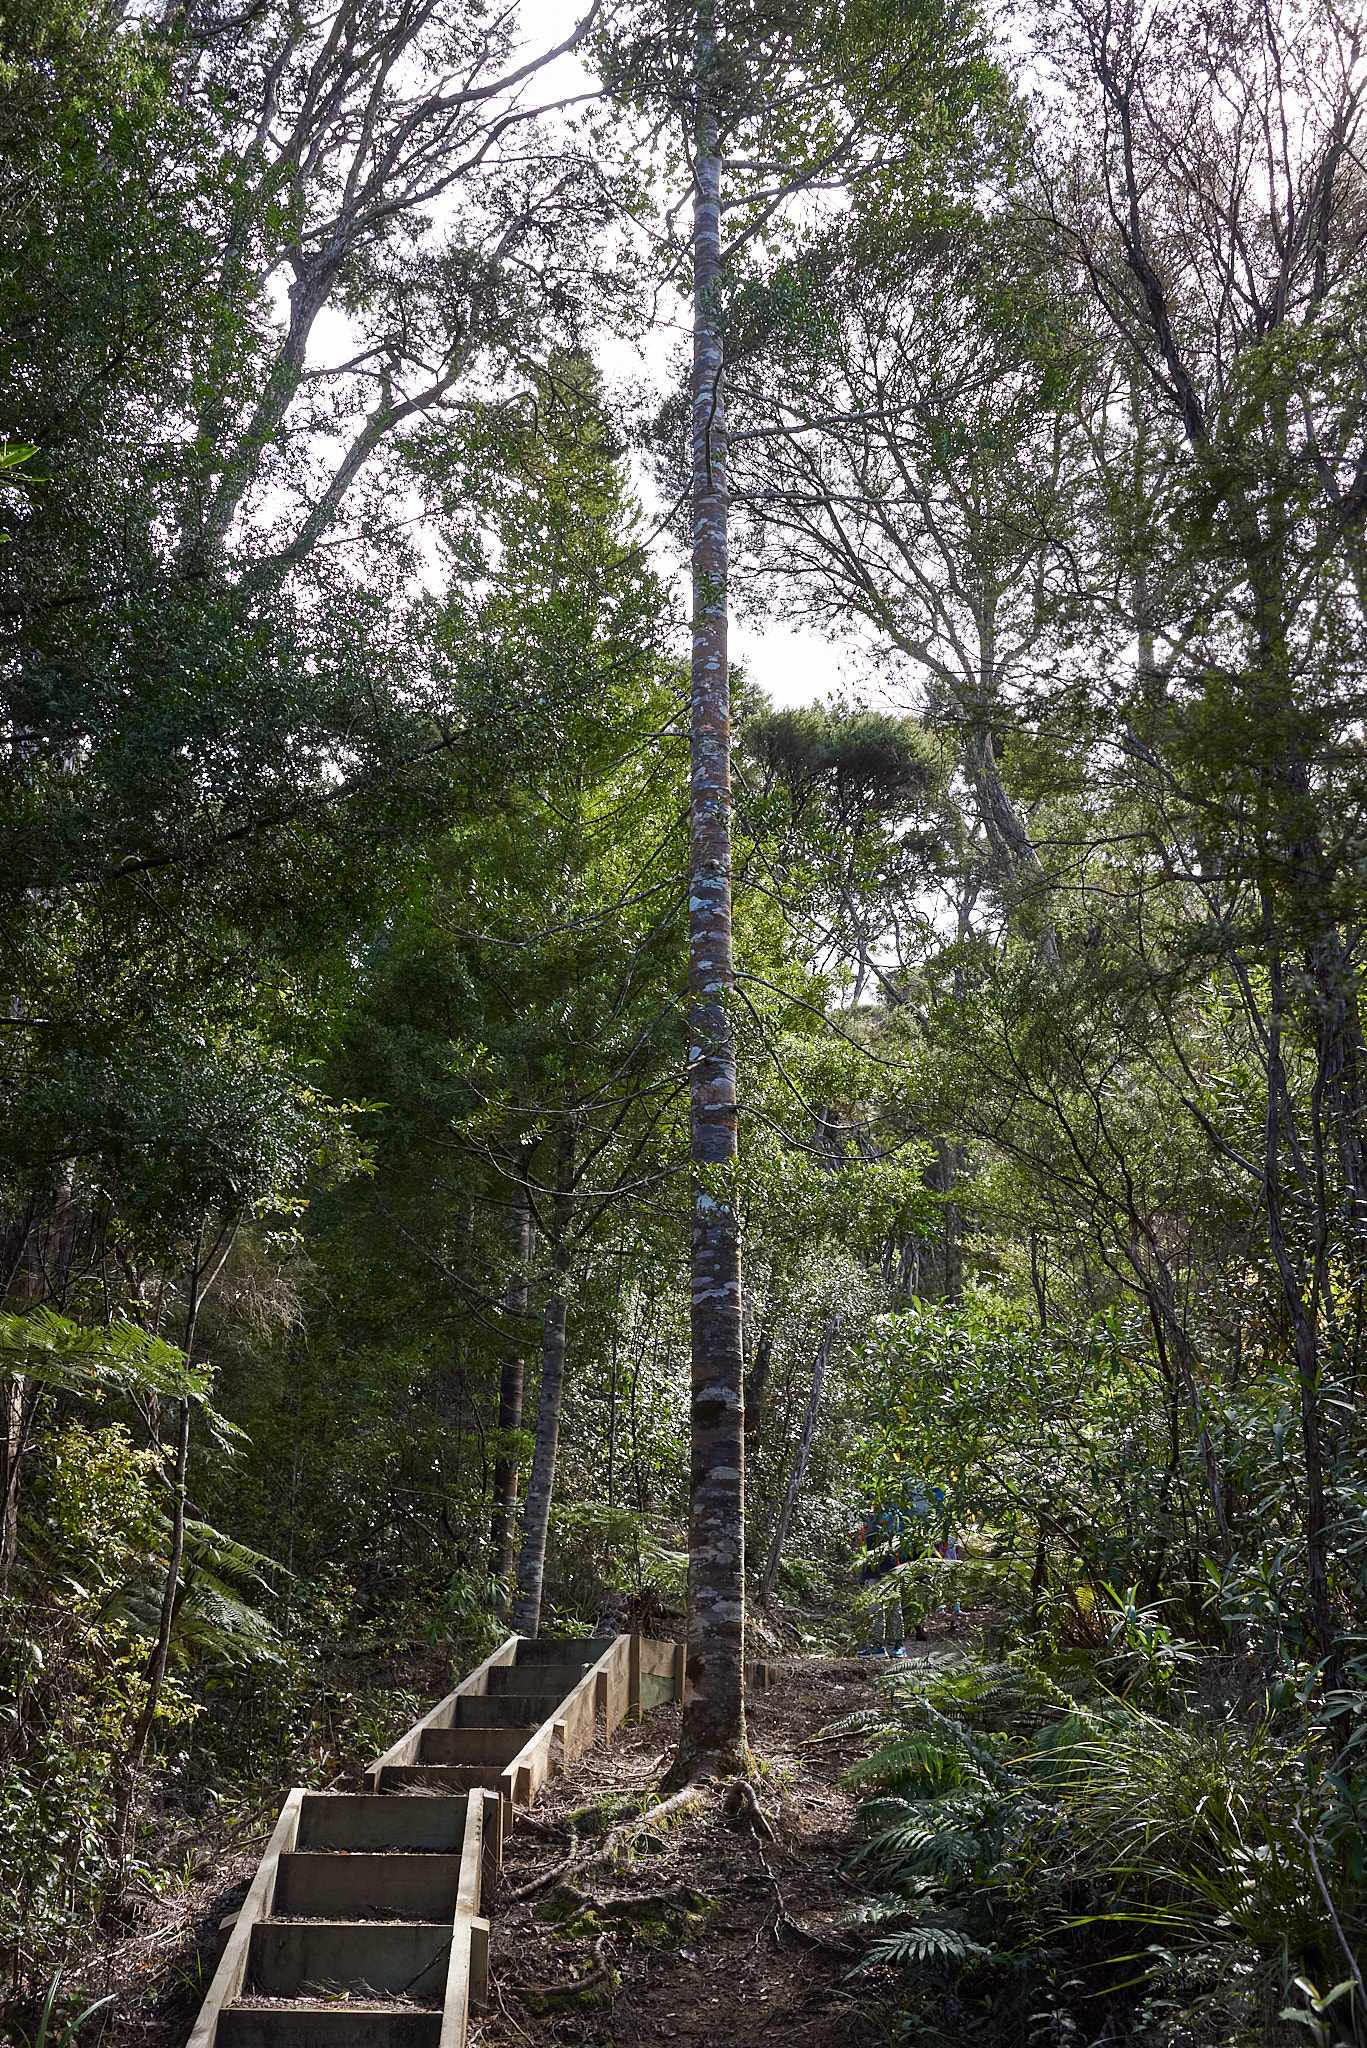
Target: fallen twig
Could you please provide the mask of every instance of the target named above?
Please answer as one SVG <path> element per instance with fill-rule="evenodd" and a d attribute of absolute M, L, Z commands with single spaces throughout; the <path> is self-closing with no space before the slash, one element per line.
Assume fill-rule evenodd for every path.
<path fill-rule="evenodd" d="M 508 2010 L 503 1997 L 501 1986 L 495 1982 L 493 1987 L 499 2008 L 503 2018 L 521 2038 L 530 2042 L 532 2037 L 525 2032 L 512 2017 Z"/>
<path fill-rule="evenodd" d="M 757 1843 L 757 1851 L 766 1876 L 775 1894 L 775 1906 L 773 1912 L 775 1943 L 777 1947 L 779 1931 L 786 1929 L 805 1946 L 826 1949 L 834 1953 L 845 1954 L 849 1953 L 849 1943 L 833 1942 L 822 1935 L 813 1932 L 789 1913 L 780 1885 L 766 1858 L 762 1843 Z"/>
<path fill-rule="evenodd" d="M 571 1853 L 558 1864 L 510 1895 L 510 1903 L 522 1902 L 578 1870 L 586 1870 L 611 1859 L 624 1839 L 635 1833 L 645 1829 L 701 1800 L 701 1789 L 696 1784 L 688 1786 L 640 1814 L 610 1830 L 597 1849 L 587 1856 L 576 1857 L 577 1839 L 573 1835 Z"/>

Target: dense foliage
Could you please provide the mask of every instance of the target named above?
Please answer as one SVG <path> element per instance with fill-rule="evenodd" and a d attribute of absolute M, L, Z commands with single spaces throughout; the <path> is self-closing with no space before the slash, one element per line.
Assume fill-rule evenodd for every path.
<path fill-rule="evenodd" d="M 206 1835 L 253 1827 L 287 1781 L 321 1782 L 378 1748 L 436 1678 L 517 1627 L 681 1626 L 690 1556 L 690 1237 L 701 1203 L 740 1231 L 750 1639 L 852 1652 L 895 1591 L 908 1625 L 957 1600 L 984 1621 L 991 1660 L 891 1682 L 857 1770 L 868 1967 L 893 1973 L 907 2041 L 1367 2041 L 1367 1323 L 1367 1051 L 1363 1038 L 1367 669 L 1367 234 L 1361 37 L 1336 7 L 1039 0 L 999 46 L 972 10 L 900 4 L 615 10 L 579 34 L 592 115 L 477 5 L 119 9 L 77 0 L 0 10 L 0 674 L 3 732 L 0 1060 L 0 2028 L 32 2031 L 55 1971 L 81 1973 Z M 606 383 L 609 337 L 663 327 L 679 283 L 677 114 L 712 96 L 744 135 L 707 323 L 726 364 L 736 602 L 820 629 L 861 669 L 864 695 L 780 705 L 731 676 L 733 984 L 718 1007 L 736 1074 L 738 1158 L 690 1170 L 689 789 L 699 773 L 670 562 L 688 409 Z M 869 1504 L 933 1512 L 957 1559 L 919 1540 L 889 1581 L 856 1588 L 853 1535 Z"/>

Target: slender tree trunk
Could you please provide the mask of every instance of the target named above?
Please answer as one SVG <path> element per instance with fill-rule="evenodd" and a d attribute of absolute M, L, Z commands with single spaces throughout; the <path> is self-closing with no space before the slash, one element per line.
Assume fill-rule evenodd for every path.
<path fill-rule="evenodd" d="M 543 1594 L 545 1562 L 563 1394 L 566 1347 L 567 1300 L 562 1292 L 549 1297 L 544 1314 L 541 1385 L 534 1451 L 523 1518 L 523 1530 L 512 1619 L 513 1629 L 520 1635 L 537 1636 Z"/>
<path fill-rule="evenodd" d="M 831 1322 L 821 1342 L 815 1362 L 809 1400 L 790 1477 L 763 1575 L 760 1592 L 761 1604 L 768 1610 L 780 1568 L 783 1549 L 816 1434 L 825 1379 L 832 1349 L 839 1332 L 841 1320 L 838 1315 Z"/>
<path fill-rule="evenodd" d="M 956 1306 L 962 1302 L 962 1261 L 961 1220 L 958 1205 L 946 1198 L 942 1212 L 943 1222 L 944 1298 L 949 1305 Z M 960 1147 L 941 1139 L 938 1146 L 941 1192 L 948 1198 L 953 1192 L 959 1179 Z"/>
<path fill-rule="evenodd" d="M 1268 1032 L 1268 1094 L 1264 1172 L 1268 1240 L 1279 1275 L 1283 1302 L 1292 1328 L 1299 1388 L 1306 1489 L 1306 1551 L 1310 1615 L 1321 1656 L 1324 1686 L 1331 1691 L 1341 1684 L 1341 1643 L 1333 1615 L 1328 1572 L 1328 1514 L 1324 1472 L 1322 1424 L 1320 1411 L 1317 1300 L 1307 1301 L 1286 1238 L 1281 1187 L 1280 1132 L 1283 1112 L 1290 1121 L 1291 1103 L 1281 1049 L 1281 1020 L 1285 1010 L 1281 960 L 1271 949 L 1273 1009 Z"/>
<path fill-rule="evenodd" d="M 511 1440 L 522 1424 L 525 1364 L 523 1328 L 528 1306 L 528 1262 L 530 1250 L 530 1215 L 525 1176 L 525 1161 L 517 1161 L 510 1200 L 510 1236 L 513 1264 L 505 1299 L 510 1347 L 501 1364 L 498 1421 L 502 1445 L 495 1466 L 493 1487 L 494 1501 L 491 1529 L 492 1570 L 502 1578 L 512 1574 L 519 1479 L 518 1460 Z"/>
<path fill-rule="evenodd" d="M 19 1519 L 20 1467 L 24 1444 L 24 1419 L 26 1382 L 22 1376 L 17 1375 L 4 1382 L 0 1395 L 3 1411 L 0 1421 L 0 1585 L 5 1582 L 17 1556 Z"/>
<path fill-rule="evenodd" d="M 772 1334 L 765 1328 L 760 1335 L 753 1366 L 746 1379 L 744 1391 L 744 1428 L 748 1448 L 757 1449 L 762 1434 L 767 1390 L 772 1360 Z"/>
<path fill-rule="evenodd" d="M 147 1692 L 123 1764 L 123 1782 L 116 1818 L 116 1833 L 121 1861 L 127 1849 L 127 1834 L 136 1770 L 150 1738 L 164 1681 L 172 1632 L 184 1591 L 181 1585 L 191 1413 L 188 1397 L 179 1402 L 176 1458 L 172 1476 L 172 1528 L 169 1560 L 157 1635 L 146 1669 Z M 183 1343 L 185 1364 L 193 1361 L 199 1314 L 204 1301 L 227 1261 L 241 1223 L 238 1218 L 225 1225 L 206 1259 L 207 1217 L 200 1230 L 191 1271 Z"/>
<path fill-rule="evenodd" d="M 699 37 L 698 75 L 704 82 L 697 122 L 693 229 L 694 361 L 692 387 L 693 593 L 689 898 L 690 1092 L 691 1157 L 697 1172 L 692 1190 L 691 1433 L 687 1659 L 680 1746 L 668 1780 L 676 1785 L 707 1771 L 739 1768 L 746 1753 L 743 1688 L 744 1548 L 742 1294 L 738 1221 L 723 1177 L 737 1155 L 735 1046 L 726 1000 L 733 983 L 731 922 L 730 719 L 727 643 L 727 490 L 722 348 L 718 319 L 720 276 L 720 159 L 717 121 L 705 98 L 714 46 L 706 29 Z"/>
<path fill-rule="evenodd" d="M 3 1386 L 3 1413 L 0 1417 L 0 1586 L 6 1583 L 18 1552 L 19 1512 L 23 1460 L 36 1418 L 41 1386 L 17 1375 Z M 36 1229 L 31 1209 L 22 1227 L 17 1255 L 8 1275 L 1 1300 L 8 1301 L 10 1290 L 22 1273 L 22 1296 L 30 1308 L 37 1306 L 49 1291 L 48 1259 L 42 1232 Z M 58 1196 L 58 1215 L 69 1205 L 71 1184 L 69 1168 Z"/>
<path fill-rule="evenodd" d="M 534 1449 L 525 1505 L 512 1623 L 518 1635 L 538 1635 L 565 1372 L 567 1304 L 565 1281 L 569 1260 L 568 1226 L 577 1133 L 573 1118 L 566 1117 L 561 1125 L 554 1204 L 552 1260 L 555 1282 L 544 1312 L 541 1383 Z"/>
<path fill-rule="evenodd" d="M 178 1435 L 172 1483 L 172 1527 L 170 1551 L 157 1637 L 147 1668 L 147 1694 L 135 1729 L 129 1755 L 129 1764 L 136 1764 L 143 1754 L 153 1725 L 167 1666 L 171 1636 L 177 1610 L 184 1549 L 186 1491 L 190 1426 L 190 1405 L 188 1399 L 181 1399 L 178 1409 Z"/>

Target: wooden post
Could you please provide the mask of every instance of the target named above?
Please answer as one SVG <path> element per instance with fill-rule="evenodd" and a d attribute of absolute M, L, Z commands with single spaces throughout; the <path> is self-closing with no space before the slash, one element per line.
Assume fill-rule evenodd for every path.
<path fill-rule="evenodd" d="M 628 1715 L 638 1725 L 642 1717 L 641 1666 L 641 1636 L 639 1631 L 634 1631 L 630 1634 L 628 1693 Z"/>

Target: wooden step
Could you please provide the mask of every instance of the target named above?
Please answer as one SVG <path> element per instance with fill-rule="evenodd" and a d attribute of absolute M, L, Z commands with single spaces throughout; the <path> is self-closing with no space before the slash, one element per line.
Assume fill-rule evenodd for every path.
<path fill-rule="evenodd" d="M 509 1696 L 462 1696 L 456 1704 L 454 1725 L 459 1728 L 536 1728 L 551 1717 L 564 1699 L 562 1692 L 538 1693 Z"/>
<path fill-rule="evenodd" d="M 519 1640 L 515 1655 L 515 1663 L 519 1666 L 578 1662 L 584 1667 L 594 1664 L 612 1648 L 617 1637 L 607 1636 L 581 1639 L 545 1637 Z"/>
<path fill-rule="evenodd" d="M 458 1728 L 430 1728 L 423 1731 L 418 1744 L 418 1762 L 437 1764 L 491 1764 L 500 1766 L 512 1760 L 525 1744 L 525 1732 L 519 1729 L 462 1727 Z"/>
<path fill-rule="evenodd" d="M 489 1672 L 486 1698 L 555 1693 L 556 1699 L 562 1699 L 577 1686 L 589 1665 L 576 1663 L 518 1665 L 499 1667 Z"/>
<path fill-rule="evenodd" d="M 407 1854 L 314 1852 L 285 1854 L 280 1857 L 272 1911 L 273 1919 L 303 1916 L 344 1921 L 384 1918 L 409 1921 L 451 1921 L 455 1914 L 460 1865 L 458 1853 Z"/>
<path fill-rule="evenodd" d="M 442 2012 L 399 2005 L 389 2010 L 374 2007 L 357 2009 L 354 2005 L 339 2002 L 331 2006 L 301 2005 L 252 2008 L 231 2004 L 219 2015 L 215 2048 L 440 2048 Z"/>
<path fill-rule="evenodd" d="M 466 1816 L 465 1787 L 453 1787 L 450 1797 L 397 1799 L 380 1794 L 304 1794 L 296 1844 L 296 1850 L 435 1851 L 459 1855 L 463 1844 Z"/>
<path fill-rule="evenodd" d="M 341 1988 L 363 1996 L 400 1997 L 440 2003 L 445 1992 L 453 1935 L 452 1922 L 322 1922 L 266 1920 L 252 1928 L 246 1988 L 264 1996 L 287 1998 L 316 1995 Z"/>
<path fill-rule="evenodd" d="M 379 1772 L 381 1795 L 428 1790 L 462 1797 L 468 1790 L 480 1788 L 492 1791 L 500 1790 L 504 1766 L 496 1763 L 480 1764 L 442 1764 L 386 1765 Z M 512 1731 L 518 1736 L 518 1747 L 522 1746 L 526 1731 Z"/>

